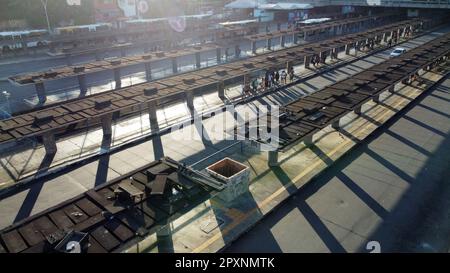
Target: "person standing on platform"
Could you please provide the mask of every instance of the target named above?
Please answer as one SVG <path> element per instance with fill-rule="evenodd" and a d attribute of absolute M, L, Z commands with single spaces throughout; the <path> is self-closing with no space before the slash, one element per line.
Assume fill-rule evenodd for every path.
<path fill-rule="evenodd" d="M 288 74 L 289 74 L 290 83 L 291 82 L 293 82 L 294 78 L 294 69 L 291 67 L 289 70 Z"/>
<path fill-rule="evenodd" d="M 258 85 L 258 81 L 256 77 L 252 82 L 252 90 L 255 94 L 257 91 Z"/>
<path fill-rule="evenodd" d="M 286 84 L 286 80 L 287 76 L 286 71 L 283 70 L 281 74 L 281 78 L 282 84 L 286 85 L 284 84 Z"/>

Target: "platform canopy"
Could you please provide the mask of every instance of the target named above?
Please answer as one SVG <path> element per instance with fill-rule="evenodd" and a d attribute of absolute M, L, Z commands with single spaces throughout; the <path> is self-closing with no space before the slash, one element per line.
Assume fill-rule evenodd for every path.
<path fill-rule="evenodd" d="M 225 4 L 225 8 L 238 9 L 250 9 L 257 8 L 258 4 L 258 1 L 256 0 L 237 0 L 235 1 L 230 3 L 226 5 Z"/>
<path fill-rule="evenodd" d="M 312 9 L 314 6 L 310 4 L 300 3 L 276 2 L 278 3 L 261 3 L 260 1 L 254 0 L 237 0 L 225 5 L 225 8 L 240 9 L 251 9 L 256 8 L 266 10 L 299 10 Z"/>
<path fill-rule="evenodd" d="M 314 7 L 310 4 L 298 3 L 288 3 L 281 2 L 277 3 L 271 3 L 258 5 L 259 10 L 260 9 L 269 10 L 300 10 L 311 9 Z"/>

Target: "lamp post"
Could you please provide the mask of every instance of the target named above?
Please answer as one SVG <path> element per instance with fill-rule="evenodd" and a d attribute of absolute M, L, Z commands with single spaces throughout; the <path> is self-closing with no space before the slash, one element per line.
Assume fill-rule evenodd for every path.
<path fill-rule="evenodd" d="M 47 23 L 49 33 L 51 33 L 51 27 L 49 18 L 48 13 L 47 7 L 48 5 L 48 0 L 41 0 L 41 3 L 44 9 Z"/>
<path fill-rule="evenodd" d="M 139 4 L 139 0 L 136 0 L 134 1 L 135 5 L 135 11 L 137 19 L 140 19 L 139 9 L 138 4 Z"/>
<path fill-rule="evenodd" d="M 6 103 L 6 107 L 5 107 L 4 111 L 6 115 L 5 115 L 8 119 L 11 115 L 11 109 L 10 100 L 9 100 L 11 95 L 10 93 L 6 91 L 2 91 L 0 94 L 0 97 L 4 98 Z"/>

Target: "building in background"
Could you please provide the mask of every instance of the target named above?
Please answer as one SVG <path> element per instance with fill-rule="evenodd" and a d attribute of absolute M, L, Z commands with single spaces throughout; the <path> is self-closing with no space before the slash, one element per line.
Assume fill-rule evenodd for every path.
<path fill-rule="evenodd" d="M 94 0 L 94 11 L 95 21 L 98 22 L 114 22 L 118 20 L 119 18 L 124 17 L 124 15 L 123 11 L 119 8 L 117 0 Z"/>

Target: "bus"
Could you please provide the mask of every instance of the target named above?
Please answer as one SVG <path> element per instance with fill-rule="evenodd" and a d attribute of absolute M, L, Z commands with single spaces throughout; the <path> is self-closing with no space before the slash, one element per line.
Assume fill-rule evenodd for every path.
<path fill-rule="evenodd" d="M 43 29 L 39 29 L 35 30 L 10 31 L 0 32 L 0 45 L 1 53 L 5 54 L 12 51 L 24 49 L 25 45 L 28 48 L 37 48 L 42 47 L 48 45 L 49 41 L 47 40 L 48 36 L 48 31 Z"/>
<path fill-rule="evenodd" d="M 84 25 L 75 26 L 59 27 L 54 30 L 54 34 L 59 35 L 71 35 L 89 33 L 97 32 L 108 31 L 112 29 L 112 24 L 108 23 L 100 23 L 96 24 Z"/>

